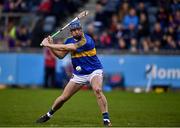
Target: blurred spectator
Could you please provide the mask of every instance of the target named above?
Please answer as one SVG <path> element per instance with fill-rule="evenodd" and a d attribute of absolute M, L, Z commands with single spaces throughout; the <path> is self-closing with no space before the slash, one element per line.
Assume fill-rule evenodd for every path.
<path fill-rule="evenodd" d="M 118 19 L 118 18 L 116 14 L 113 14 L 112 18 L 111 16 L 111 21 L 109 29 L 111 33 L 115 33 L 117 31 Z"/>
<path fill-rule="evenodd" d="M 130 24 L 127 30 L 126 28 L 123 33 L 123 38 L 127 41 L 128 41 L 132 38 L 137 38 L 138 37 L 137 34 L 137 30 L 133 24 Z"/>
<path fill-rule="evenodd" d="M 177 34 L 176 39 L 179 50 L 180 48 L 180 26 L 178 26 L 177 32 L 176 36 Z"/>
<path fill-rule="evenodd" d="M 5 35 L 4 30 L 4 26 L 0 26 L 0 40 L 3 40 L 4 38 L 4 33 Z"/>
<path fill-rule="evenodd" d="M 104 6 L 104 12 L 106 15 L 106 17 L 113 17 L 111 16 L 115 13 L 119 3 L 119 0 L 107 0 L 106 4 Z M 108 18 L 106 18 L 108 24 L 110 24 L 110 19 Z"/>
<path fill-rule="evenodd" d="M 50 0 L 42 0 L 38 8 L 38 11 L 43 14 L 46 15 L 50 14 L 52 6 L 52 1 Z"/>
<path fill-rule="evenodd" d="M 4 1 L 3 13 L 4 12 L 27 12 L 28 11 L 27 2 L 22 0 L 8 0 Z"/>
<path fill-rule="evenodd" d="M 31 42 L 30 39 L 30 34 L 28 29 L 27 26 L 23 25 L 22 24 L 16 32 L 16 46 L 21 47 L 30 47 Z"/>
<path fill-rule="evenodd" d="M 179 0 L 171 0 L 171 5 L 170 5 L 172 13 L 173 12 L 178 11 L 180 8 Z"/>
<path fill-rule="evenodd" d="M 7 47 L 7 42 L 5 42 L 4 36 L 4 32 L 3 27 L 0 27 L 0 49 L 6 49 Z"/>
<path fill-rule="evenodd" d="M 68 6 L 64 3 L 66 2 L 62 0 L 52 0 L 52 8 L 51 12 L 56 18 L 56 26 L 60 25 L 61 22 L 62 24 L 62 19 L 67 15 L 68 9 L 66 7 Z"/>
<path fill-rule="evenodd" d="M 160 40 L 157 40 L 153 41 L 153 51 L 156 52 L 157 52 L 161 49 L 162 43 Z"/>
<path fill-rule="evenodd" d="M 67 8 L 68 8 L 67 12 L 68 10 L 68 14 L 74 14 L 72 13 L 77 12 L 78 8 L 81 7 L 82 7 L 84 1 L 85 2 L 88 0 L 65 0 L 66 9 Z"/>
<path fill-rule="evenodd" d="M 5 34 L 5 40 L 7 41 L 9 49 L 10 48 L 12 48 L 16 46 L 16 29 L 17 31 L 16 26 L 13 19 L 9 19 L 9 21 L 6 27 L 6 30 L 4 36 Z"/>
<path fill-rule="evenodd" d="M 172 36 L 173 39 L 177 41 L 177 33 L 175 29 L 171 26 L 170 25 L 167 29 L 167 30 L 164 35 L 164 39 L 166 39 L 168 35 Z"/>
<path fill-rule="evenodd" d="M 96 8 L 94 20 L 94 25 L 97 29 L 98 27 L 98 31 L 99 30 L 103 29 L 106 25 L 106 16 L 103 11 L 103 8 L 101 4 L 97 2 L 96 5 L 96 7 L 95 10 Z"/>
<path fill-rule="evenodd" d="M 129 50 L 132 52 L 137 52 L 138 50 L 138 43 L 136 39 L 137 38 L 134 38 L 130 39 L 130 46 Z"/>
<path fill-rule="evenodd" d="M 123 19 L 129 12 L 129 8 L 130 8 L 128 3 L 127 2 L 123 2 L 120 6 L 118 12 L 118 19 L 121 23 Z"/>
<path fill-rule="evenodd" d="M 168 14 L 166 10 L 164 9 L 166 8 L 160 7 L 158 12 L 157 13 L 157 21 L 161 24 L 162 28 L 164 28 L 168 26 Z"/>
<path fill-rule="evenodd" d="M 97 0 L 97 3 L 102 4 L 100 5 L 105 6 L 108 2 L 108 0 Z"/>
<path fill-rule="evenodd" d="M 100 37 L 100 41 L 102 45 L 102 47 L 107 48 L 108 48 L 112 47 L 112 44 L 111 37 L 107 31 L 103 31 L 102 35 Z"/>
<path fill-rule="evenodd" d="M 128 29 L 130 25 L 132 26 L 133 25 L 136 29 L 138 26 L 138 24 L 139 20 L 137 15 L 136 14 L 136 10 L 133 8 L 131 8 L 129 12 L 129 14 L 125 15 L 125 17 L 123 19 L 123 24 L 126 30 L 127 29 Z"/>
<path fill-rule="evenodd" d="M 56 87 L 55 84 L 55 76 L 56 62 L 56 57 L 52 54 L 50 50 L 46 48 L 45 51 L 45 71 L 44 82 L 44 86 L 45 88 Z"/>
<path fill-rule="evenodd" d="M 174 17 L 173 20 L 174 18 L 174 22 L 176 25 L 176 29 L 180 24 L 180 10 L 178 10 L 174 12 L 175 14 L 174 13 Z"/>
<path fill-rule="evenodd" d="M 177 47 L 175 41 L 172 36 L 173 35 L 167 35 L 165 42 L 166 43 L 164 47 L 166 49 L 173 50 L 177 49 Z"/>
<path fill-rule="evenodd" d="M 177 25 L 174 20 L 174 18 L 171 14 L 171 16 L 169 16 L 169 21 L 168 25 L 174 28 L 174 30 L 177 26 Z"/>
<path fill-rule="evenodd" d="M 37 12 L 38 10 L 38 8 L 42 0 L 29 0 L 31 1 L 26 1 L 27 3 L 29 12 Z"/>
<path fill-rule="evenodd" d="M 3 1 L 0 1 L 0 14 L 2 12 L 3 8 Z"/>
<path fill-rule="evenodd" d="M 163 43 L 161 42 L 163 42 L 164 34 L 164 33 L 160 24 L 161 23 L 156 22 L 154 26 L 153 31 L 152 31 L 150 36 L 151 38 L 152 45 L 151 46 L 153 51 L 158 52 L 160 49 Z"/>
<path fill-rule="evenodd" d="M 118 43 L 118 48 L 122 50 L 124 50 L 128 48 L 128 46 L 123 38 L 119 38 Z"/>
<path fill-rule="evenodd" d="M 148 17 L 148 13 L 146 8 L 145 7 L 144 1 L 143 3 L 142 1 L 138 3 L 137 14 L 140 18 L 141 13 L 142 14 L 143 13 L 146 17 L 147 18 Z"/>
<path fill-rule="evenodd" d="M 87 26 L 87 33 L 92 36 L 96 43 L 97 48 L 114 48 L 127 49 L 129 50 L 134 49 L 134 43 L 130 42 L 133 40 L 136 40 L 138 45 L 137 50 L 139 49 L 143 51 L 158 51 L 162 49 L 173 49 L 173 43 L 169 46 L 168 42 L 175 42 L 176 46 L 176 49 L 180 50 L 180 32 L 179 28 L 180 20 L 180 7 L 179 0 L 153 0 L 149 1 L 141 0 L 136 0 L 132 1 L 128 0 L 114 0 L 110 1 L 106 0 L 97 0 L 95 10 L 95 15 L 93 19 L 92 17 L 93 22 L 88 19 L 90 25 Z M 3 17 L 1 18 L 0 23 L 5 22 L 2 24 L 6 23 L 5 30 L 0 36 L 3 38 L 9 47 L 23 46 L 29 46 L 30 43 L 23 43 L 25 39 L 30 37 L 20 34 L 21 28 L 17 29 L 15 27 L 22 23 L 30 26 L 26 29 L 30 30 L 31 36 L 31 47 L 39 47 L 39 45 L 45 35 L 52 33 L 58 25 L 59 26 L 63 22 L 66 16 L 71 15 L 79 9 L 81 6 L 89 0 L 69 0 L 65 1 L 61 0 L 33 0 L 29 1 L 19 0 L 4 0 L 0 2 L 0 12 L 13 13 L 13 15 L 18 12 L 18 17 L 15 19 L 19 22 L 13 22 L 10 19 L 7 26 L 7 19 Z M 29 19 L 30 17 L 27 18 L 19 15 L 22 12 L 34 13 L 34 17 L 30 20 Z M 37 23 L 37 19 L 40 19 Z"/>
<path fill-rule="evenodd" d="M 147 38 L 142 38 L 140 42 L 140 46 L 142 51 L 145 52 L 149 52 L 150 50 L 150 40 Z"/>
<path fill-rule="evenodd" d="M 149 36 L 149 30 L 150 32 L 149 28 L 149 24 L 145 13 L 141 13 L 139 17 L 140 19 L 138 29 L 138 35 L 139 39 L 142 38 Z"/>
<path fill-rule="evenodd" d="M 144 52 L 145 51 L 158 51 L 164 47 L 165 39 L 166 35 L 172 35 L 173 39 L 178 45 L 179 39 L 177 29 L 180 23 L 179 22 L 180 17 L 178 8 L 179 6 L 177 0 L 168 1 L 162 0 L 158 1 L 154 0 L 150 1 L 144 1 L 140 0 L 132 1 L 131 3 L 127 0 L 123 1 L 119 1 L 118 4 L 115 2 L 116 0 L 112 2 L 111 6 L 114 6 L 115 9 L 116 7 L 117 6 L 113 5 L 115 3 L 120 7 L 116 9 L 117 13 L 112 13 L 113 15 L 106 14 L 105 8 L 107 7 L 108 1 L 101 2 L 104 0 L 98 2 L 98 3 L 96 3 L 100 5 L 101 14 L 102 14 L 112 20 L 106 21 L 108 20 L 104 20 L 107 25 L 104 26 L 104 30 L 105 29 L 110 32 L 111 40 L 112 42 L 116 42 L 117 45 L 111 45 L 115 48 L 118 44 L 118 47 L 121 49 L 129 48 L 129 50 L 134 49 L 139 50 L 137 49 L 142 48 Z M 170 9 L 169 5 L 170 3 L 173 7 L 171 8 L 177 8 L 175 9 Z M 137 44 L 137 47 L 133 45 L 133 44 Z M 137 5 L 138 5 L 137 8 L 133 8 Z M 142 43 L 138 44 L 139 40 Z M 155 27 L 150 27 L 152 25 Z M 132 42 L 136 42 L 136 43 L 132 43 Z M 125 42 L 127 43 L 122 43 Z"/>
<path fill-rule="evenodd" d="M 150 37 L 151 35 L 151 40 L 154 41 L 158 41 L 162 42 L 163 40 L 164 33 L 160 24 L 161 23 L 156 22 L 154 26 L 153 32 L 152 30 Z"/>
<path fill-rule="evenodd" d="M 116 39 L 117 38 L 118 39 L 122 37 L 123 35 L 123 28 L 122 24 L 117 24 Z"/>
<path fill-rule="evenodd" d="M 87 27 L 87 32 L 85 32 L 95 40 L 95 43 L 99 42 L 98 41 L 98 35 L 97 34 L 99 33 L 96 32 L 93 24 L 89 24 Z"/>
<path fill-rule="evenodd" d="M 94 39 L 94 36 L 95 32 L 93 24 L 89 24 L 87 27 L 87 32 L 86 33 Z"/>

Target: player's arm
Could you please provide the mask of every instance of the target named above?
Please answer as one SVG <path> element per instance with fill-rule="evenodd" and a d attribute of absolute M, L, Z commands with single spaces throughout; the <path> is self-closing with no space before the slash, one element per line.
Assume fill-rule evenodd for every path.
<path fill-rule="evenodd" d="M 65 50 L 59 50 L 51 48 L 49 48 L 52 53 L 57 57 L 60 59 L 62 59 L 67 55 L 69 51 Z M 53 42 L 52 38 L 49 36 L 42 41 L 42 45 L 45 46 L 43 45 L 46 41 L 46 43 L 53 44 Z"/>
<path fill-rule="evenodd" d="M 57 57 L 60 59 L 63 59 L 68 53 L 68 51 L 64 50 L 62 51 L 50 48 L 49 48 L 52 53 Z M 53 44 L 53 41 L 51 37 L 49 36 L 47 39 L 50 44 Z"/>
<path fill-rule="evenodd" d="M 57 50 L 61 50 L 65 51 L 63 50 L 68 51 L 74 51 L 78 48 L 76 48 L 76 45 L 72 44 L 47 44 L 46 47 Z"/>
<path fill-rule="evenodd" d="M 61 51 L 75 51 L 77 49 L 77 45 L 70 43 L 72 44 L 57 44 L 49 43 L 53 40 L 52 39 L 49 35 L 49 37 L 44 39 L 41 44 L 42 44 L 42 46 L 48 47 L 48 48 Z"/>
<path fill-rule="evenodd" d="M 60 59 L 63 59 L 68 53 L 68 51 L 61 51 L 53 49 L 50 48 L 50 50 L 54 55 Z"/>

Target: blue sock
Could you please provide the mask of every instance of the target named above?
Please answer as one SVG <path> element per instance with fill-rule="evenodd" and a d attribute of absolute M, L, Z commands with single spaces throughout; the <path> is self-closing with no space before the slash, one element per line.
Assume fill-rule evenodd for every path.
<path fill-rule="evenodd" d="M 103 119 L 109 119 L 109 114 L 110 113 L 106 112 L 101 115 L 103 115 Z"/>

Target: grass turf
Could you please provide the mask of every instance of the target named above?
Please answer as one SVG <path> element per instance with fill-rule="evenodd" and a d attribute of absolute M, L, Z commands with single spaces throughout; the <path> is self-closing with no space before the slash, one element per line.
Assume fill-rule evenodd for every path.
<path fill-rule="evenodd" d="M 73 126 L 74 127 L 86 126 L 91 127 L 98 126 L 98 127 L 102 126 L 102 119 L 101 114 L 97 105 L 95 97 L 92 91 L 81 91 L 77 93 L 73 98 L 66 103 L 62 109 L 57 112 L 51 120 L 46 123 L 42 124 L 36 124 L 35 121 L 38 117 L 46 112 L 50 107 L 55 99 L 62 91 L 56 90 L 32 89 L 5 89 L 0 91 L 0 126 L 27 126 L 38 127 L 45 126 L 50 127 L 54 126 L 69 127 Z M 108 100 L 110 116 L 112 121 L 113 126 L 121 126 L 123 127 L 128 126 L 132 127 L 147 126 L 155 127 L 156 126 L 164 126 L 168 127 L 173 126 L 180 127 L 180 93 L 167 93 L 159 94 L 151 93 L 147 94 L 143 93 L 139 94 L 129 93 L 131 92 L 112 91 L 105 94 Z"/>

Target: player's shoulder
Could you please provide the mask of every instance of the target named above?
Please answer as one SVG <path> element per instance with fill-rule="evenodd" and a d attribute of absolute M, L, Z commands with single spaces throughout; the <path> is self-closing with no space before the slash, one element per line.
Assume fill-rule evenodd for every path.
<path fill-rule="evenodd" d="M 84 34 L 85 39 L 86 37 L 86 41 L 90 42 L 94 42 L 93 38 L 89 35 L 85 33 Z"/>
<path fill-rule="evenodd" d="M 68 43 L 72 42 L 73 38 L 74 37 L 70 36 L 64 39 L 64 44 L 68 44 Z"/>
<path fill-rule="evenodd" d="M 69 40 L 68 41 L 73 39 L 73 37 L 72 36 L 69 36 L 63 40 L 65 41 Z"/>
<path fill-rule="evenodd" d="M 88 39 L 92 39 L 92 38 L 89 34 L 85 33 L 84 32 L 84 37 Z"/>

